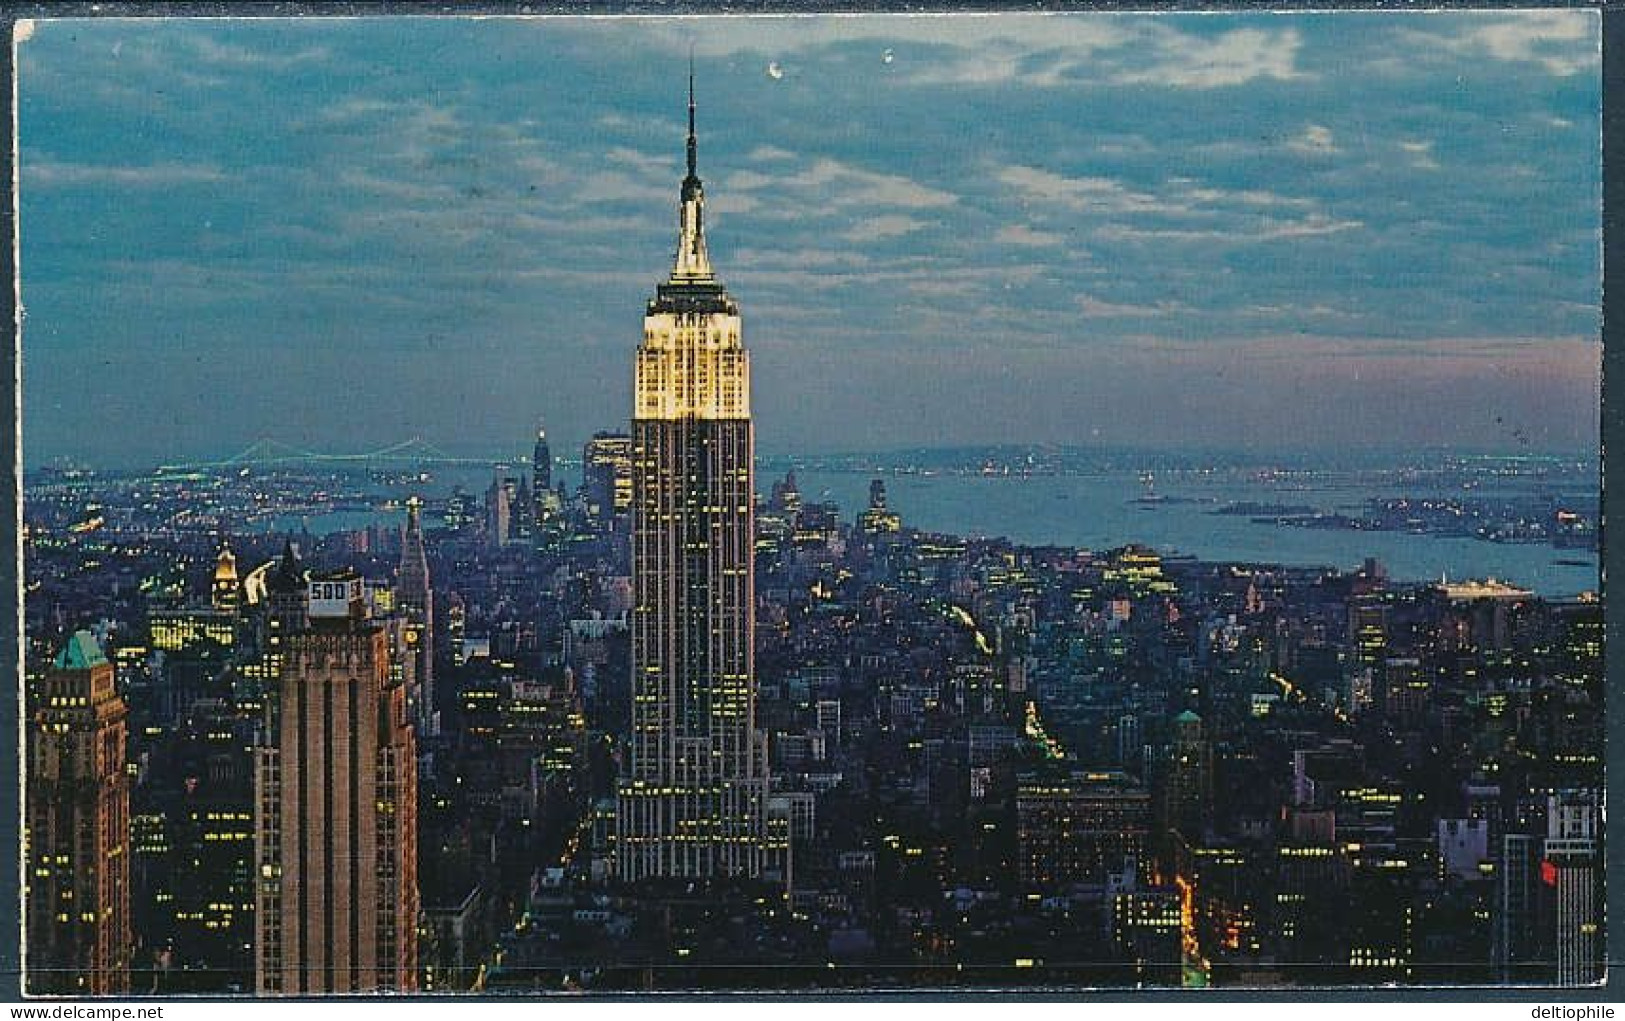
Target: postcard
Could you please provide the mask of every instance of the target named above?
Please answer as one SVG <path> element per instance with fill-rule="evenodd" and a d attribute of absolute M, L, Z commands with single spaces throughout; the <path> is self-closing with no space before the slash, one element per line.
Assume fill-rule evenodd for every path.
<path fill-rule="evenodd" d="M 1592 10 L 1405 12 L 609 17 L 91 17 L 20 21 L 16 33 L 23 559 L 23 952 L 27 995 L 124 998 L 1058 990 L 1589 987 L 1603 980 L 1601 468 L 1601 16 Z"/>

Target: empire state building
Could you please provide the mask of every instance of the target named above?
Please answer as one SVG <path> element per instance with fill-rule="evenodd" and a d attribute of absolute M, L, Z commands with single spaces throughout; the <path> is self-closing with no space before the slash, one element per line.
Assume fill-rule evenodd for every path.
<path fill-rule="evenodd" d="M 775 811 L 769 819 L 766 738 L 755 726 L 753 435 L 749 398 L 749 356 L 742 344 L 740 309 L 712 272 L 703 226 L 704 190 L 696 169 L 693 82 L 690 78 L 687 174 L 681 185 L 678 242 L 673 270 L 648 304 L 636 360 L 632 430 L 633 487 L 632 520 L 632 726 L 629 768 L 620 785 L 617 808 L 616 874 L 622 882 L 656 878 L 788 879 L 786 842 Z"/>

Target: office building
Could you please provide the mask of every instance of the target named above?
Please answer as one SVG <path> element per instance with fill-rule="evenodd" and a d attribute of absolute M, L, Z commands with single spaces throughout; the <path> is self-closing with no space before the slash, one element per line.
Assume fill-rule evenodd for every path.
<path fill-rule="evenodd" d="M 361 579 L 349 572 L 309 579 L 304 627 L 285 636 L 285 660 L 272 730 L 258 754 L 255 821 L 258 876 L 256 988 L 259 993 L 294 995 L 412 990 L 416 987 L 418 900 L 416 876 L 416 756 L 405 687 L 390 664 L 388 632 L 369 618 Z"/>
<path fill-rule="evenodd" d="M 596 528 L 607 531 L 612 530 L 617 522 L 625 520 L 630 511 L 633 498 L 633 437 L 620 433 L 601 432 L 594 435 L 585 446 L 583 454 L 584 475 L 583 494 L 589 519 Z"/>
<path fill-rule="evenodd" d="M 637 351 L 632 446 L 633 701 L 629 775 L 623 777 L 618 800 L 617 872 L 623 882 L 655 878 L 788 878 L 782 847 L 769 855 L 766 734 L 756 728 L 754 662 L 753 437 L 749 398 L 750 378 L 738 307 L 712 271 L 703 230 L 704 193 L 697 171 L 691 82 L 686 178 L 682 181 L 678 243 L 674 269 L 647 306 L 642 343 Z"/>
<path fill-rule="evenodd" d="M 885 486 L 883 479 L 873 479 L 870 485 L 870 495 L 868 508 L 860 515 L 859 522 L 860 530 L 867 534 L 896 533 L 901 529 L 901 518 L 896 512 L 888 510 Z"/>
<path fill-rule="evenodd" d="M 1550 889 L 1555 905 L 1557 984 L 1564 986 L 1588 985 L 1602 980 L 1601 886 L 1598 847 L 1599 827 L 1597 799 L 1592 792 L 1563 792 L 1550 796 L 1545 855 L 1540 867 L 1542 880 Z"/>
<path fill-rule="evenodd" d="M 1211 745 L 1207 739 L 1201 718 L 1188 710 L 1175 717 L 1173 739 L 1164 773 L 1164 824 L 1166 829 L 1178 831 L 1188 842 L 1200 841 L 1212 817 L 1213 787 Z"/>
<path fill-rule="evenodd" d="M 1125 872 L 1139 874 L 1147 863 L 1147 843 L 1151 812 L 1149 793 L 1121 772 L 1076 773 L 1055 780 L 1024 776 L 1018 784 L 1016 801 L 1019 875 L 1026 892 L 1054 892 L 1074 884 L 1104 885 L 1109 875 Z"/>
<path fill-rule="evenodd" d="M 42 677 L 28 684 L 27 760 L 24 897 L 26 930 L 26 990 L 31 994 L 114 995 L 128 992 L 131 943 L 129 860 L 129 778 L 126 770 L 127 706 L 115 690 L 114 670 L 91 633 L 82 630 L 71 636 Z"/>
<path fill-rule="evenodd" d="M 487 491 L 486 504 L 486 536 L 488 547 L 499 548 L 505 546 L 511 538 L 513 486 L 503 476 L 504 466 L 497 466 L 492 482 Z"/>

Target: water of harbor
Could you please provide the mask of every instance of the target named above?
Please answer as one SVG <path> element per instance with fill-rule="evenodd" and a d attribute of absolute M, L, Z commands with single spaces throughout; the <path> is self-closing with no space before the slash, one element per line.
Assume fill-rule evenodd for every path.
<path fill-rule="evenodd" d="M 1377 557 L 1396 581 L 1420 581 L 1496 577 L 1557 599 L 1599 589 L 1599 557 L 1589 550 L 1403 532 L 1297 527 L 1255 522 L 1248 516 L 1212 512 L 1235 502 L 1311 506 L 1321 511 L 1360 515 L 1368 500 L 1402 496 L 1494 498 L 1496 491 L 1437 488 L 1345 476 L 1261 477 L 1245 472 L 1171 471 L 1152 477 L 1126 470 L 1086 474 L 986 476 L 970 474 L 884 473 L 889 503 L 909 527 L 970 536 L 1003 536 L 1021 544 L 1070 546 L 1100 550 L 1136 543 L 1205 560 L 1355 568 L 1367 557 Z M 405 512 L 397 506 L 373 510 L 340 510 L 304 515 L 276 515 L 260 523 L 265 530 L 324 533 L 402 524 Z M 834 501 L 849 522 L 867 504 L 871 472 L 802 470 L 796 476 L 805 501 Z M 406 488 L 433 501 L 447 496 L 455 484 L 480 497 L 491 479 L 489 470 L 437 474 L 427 485 L 379 488 L 381 498 L 405 499 Z M 1562 495 L 1595 508 L 1596 492 L 1578 489 Z M 780 473 L 763 470 L 758 477 L 758 490 L 765 495 Z M 1507 492 L 1527 482 L 1508 481 Z M 576 480 L 562 476 L 572 489 Z"/>
<path fill-rule="evenodd" d="M 1324 510 L 1358 514 L 1370 498 L 1445 494 L 1345 485 L 1319 491 L 1292 483 L 1256 482 L 1229 474 L 1213 476 L 1196 473 L 1159 474 L 1151 487 L 1134 471 L 1095 475 L 999 476 L 902 474 L 885 476 L 889 506 L 901 514 L 906 526 L 966 535 L 1003 536 L 1022 544 L 1052 544 L 1101 550 L 1136 543 L 1205 560 L 1355 568 L 1367 557 L 1377 557 L 1396 581 L 1497 577 L 1557 599 L 1599 589 L 1598 554 L 1588 550 L 1420 534 L 1293 527 L 1253 522 L 1248 516 L 1211 513 L 1232 502 L 1262 502 L 1313 505 Z M 854 512 L 868 503 L 869 476 L 857 473 L 806 471 L 796 473 L 804 500 L 831 500 Z M 1160 499 L 1142 503 L 1148 494 Z"/>

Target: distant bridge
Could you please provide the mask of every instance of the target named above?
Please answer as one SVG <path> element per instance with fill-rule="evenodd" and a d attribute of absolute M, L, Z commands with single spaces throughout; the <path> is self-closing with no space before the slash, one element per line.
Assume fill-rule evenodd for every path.
<path fill-rule="evenodd" d="M 159 468 L 160 472 L 211 470 L 281 464 L 399 464 L 422 465 L 490 466 L 501 462 L 491 458 L 461 458 L 450 456 L 417 436 L 407 440 L 375 450 L 356 453 L 337 453 L 309 451 L 273 439 L 263 438 L 236 454 L 223 460 L 164 465 Z"/>

